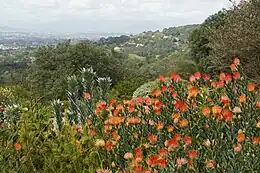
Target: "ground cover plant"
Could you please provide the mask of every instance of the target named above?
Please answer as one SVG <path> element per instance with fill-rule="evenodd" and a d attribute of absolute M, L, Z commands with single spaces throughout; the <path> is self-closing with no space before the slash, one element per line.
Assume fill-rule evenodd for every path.
<path fill-rule="evenodd" d="M 137 97 L 130 100 L 107 99 L 107 93 L 112 81 L 108 78 L 99 78 L 92 69 L 83 69 L 79 76 L 73 76 L 68 79 L 67 102 L 56 100 L 52 102 L 52 111 L 37 104 L 27 109 L 6 106 L 1 108 L 0 143 L 0 167 L 3 172 L 93 172 L 101 173 L 124 172 L 148 173 L 153 172 L 258 172 L 259 167 L 260 152 L 260 85 L 252 82 L 242 74 L 239 58 L 234 58 L 233 62 L 228 70 L 212 76 L 198 72 L 190 76 L 188 80 L 182 79 L 180 75 L 173 73 L 166 77 L 158 76 L 159 89 L 158 87 L 145 97 Z"/>

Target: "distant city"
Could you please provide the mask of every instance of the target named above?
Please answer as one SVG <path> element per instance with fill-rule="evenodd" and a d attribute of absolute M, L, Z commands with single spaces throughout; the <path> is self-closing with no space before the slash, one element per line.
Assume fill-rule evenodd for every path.
<path fill-rule="evenodd" d="M 103 37 L 115 36 L 119 36 L 124 34 L 126 33 L 76 33 L 78 34 L 72 33 L 63 34 L 43 33 L 30 32 L 22 31 L 16 31 L 13 29 L 5 27 L 0 27 L 0 50 L 12 50 L 26 48 L 34 48 L 45 45 L 54 45 L 69 39 L 73 42 L 77 43 L 76 42 L 84 40 L 89 40 L 96 41 Z"/>

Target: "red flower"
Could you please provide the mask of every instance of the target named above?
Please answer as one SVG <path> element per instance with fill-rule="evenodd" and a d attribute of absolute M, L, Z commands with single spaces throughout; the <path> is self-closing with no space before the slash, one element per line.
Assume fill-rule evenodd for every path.
<path fill-rule="evenodd" d="M 143 154 L 142 149 L 141 148 L 137 148 L 135 151 L 135 156 L 142 156 Z"/>
<path fill-rule="evenodd" d="M 167 165 L 167 161 L 164 159 L 158 159 L 157 161 L 157 165 L 160 167 L 165 168 Z"/>
<path fill-rule="evenodd" d="M 200 79 L 201 77 L 201 76 L 200 72 L 196 72 L 195 71 L 194 76 L 196 79 Z"/>
<path fill-rule="evenodd" d="M 227 121 L 232 121 L 233 116 L 231 111 L 227 110 L 229 109 L 224 109 L 223 112 L 223 116 L 226 122 Z"/>
<path fill-rule="evenodd" d="M 146 160 L 146 162 L 149 167 L 153 167 L 156 166 L 157 161 L 159 158 L 159 156 L 155 155 L 153 156 L 152 156 Z"/>
<path fill-rule="evenodd" d="M 21 150 L 22 146 L 21 146 L 20 142 L 15 142 L 14 145 L 14 147 L 16 151 Z"/>
<path fill-rule="evenodd" d="M 240 63 L 240 61 L 238 57 L 236 57 L 233 59 L 233 63 L 236 65 L 239 65 Z"/>
<path fill-rule="evenodd" d="M 161 89 L 162 92 L 165 92 L 167 90 L 167 86 L 162 86 Z"/>
<path fill-rule="evenodd" d="M 233 77 L 235 80 L 240 79 L 240 73 L 238 72 L 233 72 Z"/>
<path fill-rule="evenodd" d="M 173 138 L 173 139 L 168 140 L 166 143 L 167 146 L 165 147 L 173 148 L 174 149 L 178 148 L 179 144 L 177 140 Z"/>
<path fill-rule="evenodd" d="M 169 76 L 172 80 L 176 82 L 180 81 L 181 78 L 179 74 L 173 73 L 172 72 Z"/>
<path fill-rule="evenodd" d="M 221 98 L 221 102 L 225 105 L 229 105 L 230 103 L 229 97 L 226 95 L 222 95 Z"/>
<path fill-rule="evenodd" d="M 188 157 L 191 159 L 195 159 L 193 158 L 197 157 L 197 151 L 195 150 L 189 150 L 188 153 Z"/>
<path fill-rule="evenodd" d="M 220 80 L 221 81 L 217 81 L 216 84 L 219 88 L 223 88 L 224 86 L 224 81 Z"/>
<path fill-rule="evenodd" d="M 138 173 L 142 173 L 143 171 L 143 167 L 141 165 L 137 165 L 133 167 L 134 172 Z"/>
<path fill-rule="evenodd" d="M 227 83 L 232 81 L 232 76 L 231 75 L 227 73 L 225 77 L 226 84 Z"/>
<path fill-rule="evenodd" d="M 165 80 L 165 77 L 163 75 L 159 75 L 158 80 L 162 82 L 166 81 Z"/>
<path fill-rule="evenodd" d="M 180 141 L 182 137 L 182 135 L 178 133 L 175 133 L 173 138 L 178 141 Z"/>
<path fill-rule="evenodd" d="M 260 139 L 259 137 L 253 137 L 253 141 L 252 139 L 253 143 L 253 144 L 257 145 L 258 143 L 259 145 Z"/>
<path fill-rule="evenodd" d="M 210 75 L 208 74 L 203 74 L 202 77 L 203 80 L 206 81 L 210 79 Z"/>
<path fill-rule="evenodd" d="M 175 108 L 180 110 L 183 111 L 187 111 L 188 110 L 188 106 L 184 103 L 180 101 L 176 101 L 175 106 Z"/>
<path fill-rule="evenodd" d="M 185 136 L 183 140 L 185 145 L 186 146 L 187 146 L 191 145 L 192 141 L 192 138 L 189 136 Z"/>
<path fill-rule="evenodd" d="M 164 157 L 167 156 L 168 152 L 169 151 L 165 148 L 161 148 L 160 150 L 159 148 L 159 155 L 160 157 Z"/>

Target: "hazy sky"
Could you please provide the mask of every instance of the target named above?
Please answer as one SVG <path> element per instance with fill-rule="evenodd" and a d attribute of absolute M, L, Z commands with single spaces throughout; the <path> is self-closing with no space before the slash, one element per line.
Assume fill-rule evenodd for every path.
<path fill-rule="evenodd" d="M 187 24 L 200 23 L 208 16 L 221 9 L 230 5 L 229 0 L 0 0 L 0 26 L 8 26 L 17 28 L 21 28 L 38 31 L 53 32 L 139 32 L 147 30 L 161 29 L 165 27 L 182 25 Z"/>

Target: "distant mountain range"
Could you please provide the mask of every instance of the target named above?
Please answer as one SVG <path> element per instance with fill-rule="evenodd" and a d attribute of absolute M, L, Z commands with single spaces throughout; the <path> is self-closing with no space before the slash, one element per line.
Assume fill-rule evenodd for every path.
<path fill-rule="evenodd" d="M 20 29 L 7 26 L 0 26 L 0 32 L 26 32 L 26 30 L 24 29 Z"/>

